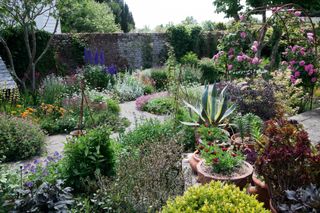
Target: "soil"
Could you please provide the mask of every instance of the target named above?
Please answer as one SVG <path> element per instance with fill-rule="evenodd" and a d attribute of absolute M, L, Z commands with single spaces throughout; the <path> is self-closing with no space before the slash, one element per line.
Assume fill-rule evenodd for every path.
<path fill-rule="evenodd" d="M 246 164 L 243 163 L 241 166 L 241 167 L 236 168 L 233 172 L 229 174 L 217 173 L 213 172 L 211 167 L 210 166 L 206 166 L 203 162 L 201 165 L 201 166 L 204 171 L 212 176 L 223 179 L 232 178 L 238 177 L 244 175 L 248 172 L 248 168 Z"/>

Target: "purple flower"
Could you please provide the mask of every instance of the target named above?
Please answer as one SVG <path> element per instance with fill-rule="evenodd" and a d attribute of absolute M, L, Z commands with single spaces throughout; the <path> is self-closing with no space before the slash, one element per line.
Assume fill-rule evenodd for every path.
<path fill-rule="evenodd" d="M 241 32 L 240 35 L 240 37 L 244 39 L 244 37 L 245 39 L 247 35 L 246 32 Z"/>
<path fill-rule="evenodd" d="M 151 100 L 155 98 L 161 97 L 165 97 L 169 95 L 168 94 L 167 92 L 159 92 L 161 93 L 156 93 L 149 95 L 145 95 L 140 97 L 136 99 L 136 108 L 139 110 L 141 110 L 146 103 Z"/>
<path fill-rule="evenodd" d="M 316 76 L 315 78 L 314 76 L 311 80 L 312 83 L 315 83 L 317 80 Z"/>
<path fill-rule="evenodd" d="M 305 60 L 304 62 L 303 60 L 299 62 L 300 67 L 301 66 L 304 66 L 305 64 Z"/>
<path fill-rule="evenodd" d="M 58 151 L 55 151 L 54 154 L 55 157 L 61 156 L 60 155 Z"/>
<path fill-rule="evenodd" d="M 228 54 L 229 56 L 234 54 L 234 48 L 230 48 L 228 52 Z"/>
<path fill-rule="evenodd" d="M 292 84 L 295 84 L 296 80 L 297 79 L 293 76 L 291 76 L 290 79 Z"/>
<path fill-rule="evenodd" d="M 308 75 L 311 76 L 314 74 L 314 70 L 312 69 L 311 68 L 308 72 Z"/>
<path fill-rule="evenodd" d="M 299 71 L 295 71 L 294 76 L 296 78 L 298 78 L 300 76 L 300 72 Z"/>
<path fill-rule="evenodd" d="M 117 73 L 117 69 L 115 65 L 112 65 L 108 67 L 108 73 L 112 75 L 118 74 Z"/>
<path fill-rule="evenodd" d="M 295 65 L 296 63 L 296 61 L 294 60 L 292 60 L 289 62 L 291 66 Z"/>
<path fill-rule="evenodd" d="M 36 161 L 35 159 L 33 163 L 37 165 L 38 164 L 41 162 L 39 159 L 36 159 Z"/>
<path fill-rule="evenodd" d="M 98 65 L 99 63 L 99 55 L 98 50 L 96 50 L 94 60 L 94 65 Z"/>
<path fill-rule="evenodd" d="M 30 182 L 26 182 L 25 185 L 24 183 L 25 187 L 32 188 L 33 186 L 33 182 L 32 181 L 28 181 Z"/>
<path fill-rule="evenodd" d="M 100 64 L 103 65 L 105 64 L 105 58 L 104 51 L 101 51 L 100 54 Z"/>
<path fill-rule="evenodd" d="M 292 52 L 296 52 L 299 47 L 300 46 L 294 45 L 292 48 Z"/>

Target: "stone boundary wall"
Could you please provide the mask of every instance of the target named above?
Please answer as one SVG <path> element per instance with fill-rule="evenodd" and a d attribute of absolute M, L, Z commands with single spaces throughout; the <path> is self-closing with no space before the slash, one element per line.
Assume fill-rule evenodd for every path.
<path fill-rule="evenodd" d="M 97 51 L 95 50 L 103 51 L 105 56 L 105 65 L 115 65 L 122 69 L 128 68 L 129 69 L 146 68 L 162 66 L 165 62 L 167 57 L 167 43 L 168 39 L 166 33 L 83 33 L 79 34 L 59 34 L 54 36 L 53 45 L 57 53 L 59 64 L 63 64 L 66 68 L 72 69 L 83 64 L 83 52 L 75 58 L 74 47 L 74 41 L 80 42 L 84 47 L 88 48 L 92 51 Z M 205 44 L 200 53 L 201 57 L 212 57 L 212 50 L 216 50 L 218 34 L 209 34 L 206 38 Z"/>

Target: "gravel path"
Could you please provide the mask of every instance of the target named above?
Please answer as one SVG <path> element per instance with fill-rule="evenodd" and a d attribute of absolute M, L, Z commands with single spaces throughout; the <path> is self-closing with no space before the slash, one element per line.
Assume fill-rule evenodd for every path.
<path fill-rule="evenodd" d="M 147 119 L 160 119 L 158 120 L 163 121 L 165 120 L 167 116 L 160 116 L 156 115 L 146 112 L 138 111 L 136 108 L 135 101 L 130 101 L 132 102 L 127 102 L 120 104 L 120 117 L 124 117 L 128 119 L 130 121 L 130 125 L 126 130 L 126 131 L 130 131 L 134 129 L 136 125 Z M 62 134 L 58 134 L 60 135 L 56 135 L 48 136 L 45 143 L 45 149 L 42 155 L 43 156 L 38 156 L 34 157 L 31 159 L 23 161 L 21 161 L 13 163 L 9 163 L 9 164 L 13 164 L 14 166 L 18 166 L 22 164 L 32 163 L 33 161 L 37 159 L 43 161 L 46 159 L 46 156 L 50 156 L 54 155 L 55 152 L 61 153 L 63 152 L 64 144 L 65 143 L 68 136 L 69 135 Z M 115 133 L 110 136 L 113 138 L 117 138 L 119 133 Z"/>

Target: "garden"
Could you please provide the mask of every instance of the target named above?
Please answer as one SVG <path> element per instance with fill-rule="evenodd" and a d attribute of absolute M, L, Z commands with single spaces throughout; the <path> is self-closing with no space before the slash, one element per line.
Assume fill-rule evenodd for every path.
<path fill-rule="evenodd" d="M 43 56 L 35 53 L 31 47 L 27 74 L 15 73 L 12 55 L 3 59 L 17 84 L 15 88 L 1 87 L 0 95 L 0 212 L 189 212 L 320 212 L 320 145 L 310 139 L 309 133 L 302 124 L 291 118 L 299 114 L 316 110 L 320 107 L 319 55 L 320 25 L 314 23 L 303 8 L 293 4 L 287 4 L 274 7 L 261 8 L 271 14 L 264 23 L 258 23 L 252 17 L 259 9 L 249 11 L 240 15 L 240 20 L 232 22 L 219 37 L 217 48 L 210 57 L 201 58 L 192 47 L 198 27 L 172 26 L 168 29 L 168 51 L 164 66 L 136 69 L 124 69 L 111 64 L 107 66 L 104 52 L 86 47 L 80 48 L 81 64 L 71 72 L 61 72 L 39 73 L 35 67 Z M 59 144 L 59 150 L 49 144 L 48 139 L 58 136 L 63 137 Z M 186 184 L 190 178 L 195 178 L 196 184 Z M 30 30 L 30 42 L 36 36 Z M 183 161 L 187 161 L 187 166 L 183 166 Z"/>

